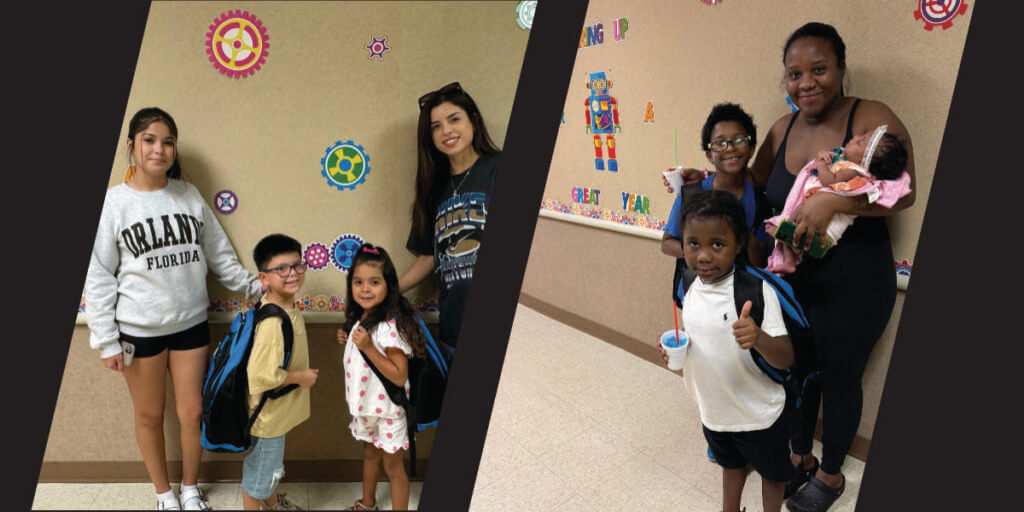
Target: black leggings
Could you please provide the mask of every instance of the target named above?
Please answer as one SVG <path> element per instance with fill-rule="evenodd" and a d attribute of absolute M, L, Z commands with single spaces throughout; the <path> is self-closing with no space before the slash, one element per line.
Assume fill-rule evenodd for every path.
<path fill-rule="evenodd" d="M 812 329 L 820 374 L 806 386 L 800 408 L 790 405 L 790 424 L 792 449 L 796 454 L 810 454 L 819 410 L 822 406 L 823 447 L 822 468 L 828 474 L 838 474 L 859 427 L 863 402 L 862 378 L 870 353 L 884 330 L 892 313 L 896 295 L 895 278 L 889 247 L 866 249 L 856 243 L 848 243 L 844 236 L 847 247 L 838 246 L 832 255 L 824 260 L 805 259 L 789 279 L 806 314 Z M 858 219 L 858 223 L 870 225 L 885 219 Z M 870 253 L 884 251 L 882 256 Z"/>
<path fill-rule="evenodd" d="M 826 347 L 818 350 L 828 350 L 829 354 L 822 362 L 821 371 L 818 378 L 809 380 L 805 388 L 799 409 L 790 399 L 790 418 L 791 444 L 793 452 L 802 455 L 810 454 L 819 411 L 824 400 L 823 419 L 823 445 L 822 470 L 830 474 L 838 474 L 858 429 L 862 412 L 863 394 L 861 380 L 868 357 L 877 339 L 877 336 L 868 339 L 869 343 L 853 343 L 848 339 L 833 338 Z M 814 322 L 813 316 L 808 320 Z"/>

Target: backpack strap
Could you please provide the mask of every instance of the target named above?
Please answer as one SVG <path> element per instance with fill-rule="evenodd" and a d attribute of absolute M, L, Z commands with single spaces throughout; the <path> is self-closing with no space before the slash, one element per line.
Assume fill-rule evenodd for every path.
<path fill-rule="evenodd" d="M 276 304 L 265 302 L 259 305 L 254 313 L 254 327 L 265 319 L 271 317 L 277 317 L 281 319 L 281 328 L 284 340 L 284 359 L 281 368 L 286 370 L 290 360 L 294 339 L 293 327 L 286 311 Z"/>
<path fill-rule="evenodd" d="M 388 378 L 381 372 L 367 355 L 361 350 L 357 349 L 360 353 L 366 363 L 382 383 L 386 390 L 391 401 L 407 410 L 407 414 L 410 404 L 405 392 L 405 388 L 396 384 Z"/>
<path fill-rule="evenodd" d="M 678 308 L 682 309 L 682 298 L 677 295 L 679 288 L 680 282 L 683 277 L 686 266 L 684 258 L 676 258 L 675 267 L 672 285 L 672 294 L 673 300 Z M 702 190 L 702 182 L 699 182 L 683 186 L 679 193 L 680 197 L 680 202 L 681 208 L 685 203 L 687 197 L 701 190 Z M 688 282 L 684 284 L 684 293 L 693 279 L 691 278 Z"/>
<path fill-rule="evenodd" d="M 764 312 L 763 279 L 760 273 L 752 272 L 753 268 L 749 266 L 745 268 L 736 267 L 734 277 L 734 297 L 737 313 L 741 312 L 746 301 L 753 303 L 749 314 L 759 328 L 762 324 L 764 319 Z M 785 384 L 790 374 L 790 370 L 776 368 L 769 364 L 757 350 L 752 348 L 749 352 L 756 365 L 772 380 L 780 384 Z"/>
<path fill-rule="evenodd" d="M 281 329 L 284 340 L 284 359 L 280 368 L 286 370 L 291 358 L 294 341 L 294 334 L 293 327 L 286 311 L 276 304 L 262 301 L 257 307 L 253 315 L 253 333 L 259 323 L 269 317 L 277 317 L 281 319 Z M 268 399 L 277 399 L 298 388 L 298 384 L 293 383 L 282 387 L 264 392 L 259 403 L 250 416 L 246 431 L 250 430 Z M 251 350 L 251 343 L 249 349 Z"/>
<path fill-rule="evenodd" d="M 794 364 L 789 372 L 795 382 L 787 382 L 792 386 L 796 396 L 796 406 L 800 408 L 804 390 L 810 382 L 817 379 L 819 375 L 819 365 L 817 361 L 811 327 L 790 285 L 785 281 L 774 274 L 760 268 L 748 267 L 747 270 L 761 278 L 772 287 L 778 297 L 794 353 Z"/>
<path fill-rule="evenodd" d="M 762 280 L 741 267 L 736 267 L 734 274 L 734 299 L 736 306 L 737 313 L 741 312 L 746 301 L 752 301 L 752 307 L 750 311 L 750 315 L 758 327 L 762 326 L 764 313 L 764 301 L 762 284 Z"/>
<path fill-rule="evenodd" d="M 425 351 L 427 355 L 440 370 L 446 379 L 448 375 L 448 362 L 446 358 L 437 343 L 432 336 L 429 330 L 420 316 L 416 314 L 416 319 L 420 327 L 422 333 L 425 339 Z"/>
<path fill-rule="evenodd" d="M 796 298 L 791 286 L 785 281 L 776 275 L 767 271 L 764 269 L 747 266 L 746 270 L 760 279 L 768 283 L 774 290 L 778 298 L 784 314 L 796 321 L 801 327 L 808 328 L 809 324 L 804 313 L 802 308 Z"/>

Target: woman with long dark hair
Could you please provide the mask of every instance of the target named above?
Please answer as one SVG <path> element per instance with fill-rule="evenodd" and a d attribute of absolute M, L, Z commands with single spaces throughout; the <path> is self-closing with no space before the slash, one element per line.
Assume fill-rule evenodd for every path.
<path fill-rule="evenodd" d="M 440 324 L 439 343 L 449 358 L 454 354 L 459 327 L 485 226 L 488 206 L 501 153 L 491 140 L 479 108 L 458 82 L 454 82 L 424 95 L 418 100 L 420 111 L 417 133 L 418 164 L 412 213 L 412 225 L 406 247 L 418 256 L 412 265 L 399 279 L 400 290 L 404 292 L 420 283 L 432 272 L 438 276 L 440 287 Z"/>

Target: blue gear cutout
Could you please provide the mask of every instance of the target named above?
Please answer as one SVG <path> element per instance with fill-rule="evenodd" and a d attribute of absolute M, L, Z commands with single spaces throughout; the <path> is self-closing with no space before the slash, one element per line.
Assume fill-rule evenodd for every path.
<path fill-rule="evenodd" d="M 363 183 L 370 172 L 369 157 L 362 146 L 356 144 L 351 140 L 343 142 L 337 141 L 325 151 L 325 155 L 321 160 L 321 174 L 326 178 L 329 185 L 340 190 L 350 190 Z"/>
<path fill-rule="evenodd" d="M 353 234 L 346 234 L 338 237 L 333 243 L 330 250 L 332 264 L 341 271 L 346 273 L 350 270 L 353 258 L 357 250 L 363 245 L 364 241 L 361 237 Z"/>

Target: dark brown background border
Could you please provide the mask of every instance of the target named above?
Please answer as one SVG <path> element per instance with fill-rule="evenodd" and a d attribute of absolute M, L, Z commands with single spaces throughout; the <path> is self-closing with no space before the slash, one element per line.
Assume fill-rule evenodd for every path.
<path fill-rule="evenodd" d="M 1024 285 L 1020 272 L 1019 191 L 1024 190 L 1024 174 L 1018 161 L 1021 131 L 1019 15 L 997 2 L 969 2 L 971 23 L 910 285 L 857 510 L 993 510 L 1014 503 L 1019 470 L 1021 363 L 1020 295 Z M 64 342 L 70 332 L 123 112 L 149 3 L 125 1 L 100 4 L 28 3 L 5 11 L 8 65 L 5 69 L 4 225 L 3 278 L 8 329 L 4 337 L 7 388 L 3 432 L 12 454 L 4 505 L 19 511 L 30 507 L 66 353 Z M 463 336 L 483 341 L 463 347 L 462 364 L 453 370 L 454 391 L 446 405 L 448 427 L 438 430 L 436 453 L 421 502 L 423 510 L 466 510 L 538 208 L 525 198 L 540 197 L 585 6 L 543 1 L 538 9 L 508 136 L 500 186 L 493 199 L 494 209 Z M 47 269 L 54 282 L 40 287 L 38 269 Z"/>

